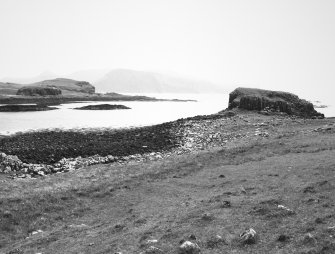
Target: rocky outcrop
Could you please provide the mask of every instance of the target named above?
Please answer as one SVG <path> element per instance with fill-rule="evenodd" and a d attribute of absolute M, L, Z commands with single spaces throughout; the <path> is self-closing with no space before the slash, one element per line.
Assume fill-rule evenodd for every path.
<path fill-rule="evenodd" d="M 24 86 L 17 91 L 17 95 L 30 96 L 55 96 L 63 94 L 61 93 L 63 92 L 59 89 L 54 87 L 47 87 L 29 86 Z"/>
<path fill-rule="evenodd" d="M 109 110 L 126 109 L 130 109 L 130 108 L 123 105 L 119 105 L 103 104 L 99 104 L 97 105 L 89 105 L 81 107 L 75 108 L 73 109 L 82 110 Z"/>
<path fill-rule="evenodd" d="M 260 89 L 246 88 L 238 88 L 229 94 L 229 109 L 237 108 L 249 110 L 253 110 L 273 112 L 283 112 L 289 115 L 294 115 L 302 117 L 311 118 L 324 118 L 324 115 L 318 112 L 314 109 L 313 104 L 305 100 L 301 99 L 296 95 L 290 93 L 277 91 L 264 90 Z"/>

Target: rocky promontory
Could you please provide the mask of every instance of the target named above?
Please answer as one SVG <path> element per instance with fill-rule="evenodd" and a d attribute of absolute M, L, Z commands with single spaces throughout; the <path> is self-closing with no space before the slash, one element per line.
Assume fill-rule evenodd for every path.
<path fill-rule="evenodd" d="M 74 109 L 79 110 L 109 110 L 126 109 L 130 109 L 129 107 L 122 105 L 103 104 L 100 104 L 96 105 L 89 105 L 81 107 L 74 108 Z"/>
<path fill-rule="evenodd" d="M 289 115 L 294 115 L 307 118 L 324 118 L 324 115 L 318 112 L 314 109 L 313 104 L 305 100 L 299 98 L 298 96 L 291 93 L 250 88 L 238 88 L 229 94 L 229 109 L 237 108 L 249 110 L 254 110 L 270 112 L 283 112 Z"/>

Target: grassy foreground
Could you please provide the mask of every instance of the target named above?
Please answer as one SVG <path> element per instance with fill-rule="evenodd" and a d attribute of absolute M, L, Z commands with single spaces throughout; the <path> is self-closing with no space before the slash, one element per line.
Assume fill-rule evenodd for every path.
<path fill-rule="evenodd" d="M 312 120 L 296 120 L 279 121 L 269 127 L 259 127 L 265 122 L 270 122 L 274 117 L 240 113 L 247 125 L 222 125 L 222 133 L 241 131 L 243 138 L 230 140 L 219 147 L 211 147 L 185 154 L 171 156 L 162 160 L 143 162 L 132 162 L 124 165 L 118 164 L 95 165 L 75 171 L 33 179 L 10 179 L 4 174 L 0 176 L 0 253 L 116 253 L 140 253 L 153 245 L 168 253 L 176 253 L 181 240 L 195 238 L 203 253 L 335 253 L 335 150 L 334 119 Z M 243 245 L 236 239 L 246 228 L 252 228 L 259 234 L 255 244 Z M 267 128 L 269 136 L 253 135 L 256 128 Z M 279 208 L 280 204 L 292 210 L 292 213 Z M 155 244 L 147 240 L 158 240 Z"/>

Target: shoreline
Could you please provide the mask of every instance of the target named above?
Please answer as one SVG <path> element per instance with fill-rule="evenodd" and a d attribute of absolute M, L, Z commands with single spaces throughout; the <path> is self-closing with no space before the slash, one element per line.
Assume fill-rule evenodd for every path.
<path fill-rule="evenodd" d="M 104 101 L 151 101 L 149 102 L 155 101 L 159 101 L 182 102 L 196 102 L 196 100 L 191 100 L 185 99 L 187 100 L 175 99 L 158 99 L 154 97 L 150 97 L 141 95 L 124 95 L 120 94 L 114 95 L 100 95 L 94 94 L 96 95 L 74 96 L 15 96 L 17 97 L 9 96 L 0 96 L 0 105 L 3 104 L 9 105 L 14 104 L 37 104 L 48 105 L 53 106 L 67 103 L 80 102 L 86 102 L 93 101 L 91 102 Z"/>
<path fill-rule="evenodd" d="M 10 155 L 8 165 L 12 165 L 13 170 L 6 170 L 19 176 L 40 175 L 70 171 L 88 165 L 116 162 L 154 160 L 163 158 L 172 154 L 182 154 L 194 151 L 207 149 L 211 147 L 223 147 L 228 143 L 234 140 L 238 141 L 259 138 L 267 138 L 273 135 L 278 135 L 273 129 L 283 125 L 311 123 L 319 121 L 330 122 L 333 118 L 326 118 L 322 120 L 306 119 L 279 113 L 278 114 L 264 115 L 258 112 L 238 110 L 225 110 L 216 114 L 208 115 L 203 115 L 181 119 L 156 125 L 115 129 L 107 128 L 84 128 L 67 130 L 55 129 L 39 130 L 13 134 L 8 136 L 0 136 L 0 151 L 6 155 Z M 222 134 L 222 128 L 228 130 Z M 253 130 L 252 134 L 246 130 Z M 259 127 L 254 131 L 255 126 Z"/>
<path fill-rule="evenodd" d="M 23 252 L 72 253 L 84 252 L 88 250 L 93 253 L 112 252 L 139 253 L 156 246 L 165 253 L 175 253 L 182 239 L 196 240 L 203 253 L 241 252 L 270 253 L 274 248 L 297 253 L 303 248 L 318 253 L 327 250 L 334 251 L 334 180 L 335 118 L 307 119 L 279 114 L 268 115 L 238 110 L 224 111 L 219 114 L 181 119 L 176 122 L 180 143 L 169 151 L 156 152 L 119 157 L 110 157 L 108 161 L 98 163 L 99 157 L 91 156 L 93 164 L 78 158 L 61 161 L 74 166 L 60 174 L 44 174 L 40 165 L 32 175 L 15 172 L 8 174 L 0 173 L 2 208 L 0 212 L 2 227 L 2 249 L 6 254 L 19 250 Z M 254 244 L 243 244 L 240 237 L 246 228 L 251 228 L 258 234 Z"/>

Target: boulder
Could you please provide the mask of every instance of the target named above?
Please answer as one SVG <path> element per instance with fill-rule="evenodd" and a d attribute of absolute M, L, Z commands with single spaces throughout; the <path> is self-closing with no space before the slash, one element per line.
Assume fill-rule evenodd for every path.
<path fill-rule="evenodd" d="M 324 115 L 320 113 L 315 110 L 313 104 L 305 100 L 301 99 L 296 95 L 290 93 L 277 91 L 264 90 L 260 89 L 248 88 L 238 88 L 229 94 L 229 102 L 228 109 L 238 108 L 242 109 L 263 111 L 264 110 L 272 112 L 283 112 L 289 115 L 294 115 L 302 117 L 310 118 L 314 117 L 320 118 L 324 118 Z"/>
<path fill-rule="evenodd" d="M 197 254 L 201 252 L 200 247 L 195 243 L 189 241 L 185 241 L 185 243 L 184 241 L 180 247 L 179 248 L 179 252 L 177 253 L 182 254 Z"/>
<path fill-rule="evenodd" d="M 17 95 L 30 96 L 52 96 L 61 95 L 62 93 L 63 92 L 59 89 L 54 87 L 46 87 L 28 86 L 24 86 L 17 91 Z"/>
<path fill-rule="evenodd" d="M 250 228 L 244 231 L 244 232 L 240 234 L 240 239 L 241 243 L 246 244 L 255 244 L 258 236 L 257 235 L 256 231 L 254 229 Z"/>

